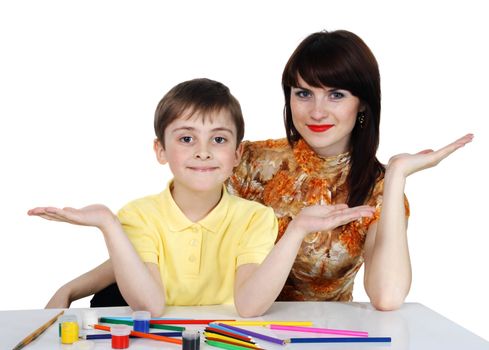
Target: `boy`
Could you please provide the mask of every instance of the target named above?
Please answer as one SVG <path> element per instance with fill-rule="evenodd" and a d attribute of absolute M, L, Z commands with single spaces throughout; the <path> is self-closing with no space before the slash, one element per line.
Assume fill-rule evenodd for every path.
<path fill-rule="evenodd" d="M 158 161 L 162 164 L 168 163 L 174 177 L 163 193 L 133 201 L 120 210 L 117 219 L 106 206 L 94 205 L 80 209 L 43 207 L 30 210 L 28 215 L 36 215 L 49 219 L 97 227 L 103 232 L 111 262 L 94 281 L 79 280 L 77 295 L 89 295 L 89 289 L 100 289 L 116 280 L 124 298 L 133 309 L 150 311 L 153 316 L 162 315 L 165 305 L 201 305 L 234 303 L 239 314 L 245 318 L 263 314 L 272 304 L 283 286 L 305 234 L 325 225 L 320 217 L 341 206 L 307 208 L 290 223 L 289 228 L 274 248 L 274 243 L 277 233 L 277 222 L 272 209 L 228 194 L 223 184 L 240 160 L 241 152 L 240 143 L 244 134 L 244 124 L 239 103 L 223 84 L 207 79 L 195 79 L 177 85 L 166 94 L 156 109 L 154 150 Z M 366 216 L 373 210 L 365 209 L 362 214 L 355 213 L 355 217 Z"/>

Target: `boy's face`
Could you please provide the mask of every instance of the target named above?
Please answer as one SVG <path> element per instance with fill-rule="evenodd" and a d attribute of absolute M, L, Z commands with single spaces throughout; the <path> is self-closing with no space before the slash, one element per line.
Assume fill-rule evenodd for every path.
<path fill-rule="evenodd" d="M 174 186 L 182 186 L 189 190 L 196 192 L 206 192 L 216 190 L 221 191 L 222 184 L 232 173 L 233 168 L 239 163 L 241 155 L 241 147 L 236 148 L 236 128 L 228 111 L 223 110 L 205 118 L 201 113 L 197 112 L 189 119 L 185 117 L 179 118 L 169 124 L 164 133 L 165 141 L 164 149 L 159 142 L 155 142 L 155 152 L 160 163 L 164 164 L 168 163 L 174 176 Z"/>

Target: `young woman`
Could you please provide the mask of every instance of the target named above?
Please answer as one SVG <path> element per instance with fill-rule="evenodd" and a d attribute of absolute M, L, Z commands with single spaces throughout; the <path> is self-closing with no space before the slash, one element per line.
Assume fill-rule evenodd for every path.
<path fill-rule="evenodd" d="M 351 300 L 354 277 L 365 261 L 364 287 L 373 305 L 380 310 L 391 310 L 400 307 L 408 293 L 411 281 L 411 269 L 406 231 L 409 208 L 403 193 L 406 179 L 412 173 L 434 166 L 457 149 L 471 141 L 473 136 L 469 134 L 437 151 L 427 150 L 414 154 L 402 154 L 392 157 L 385 167 L 376 157 L 379 140 L 379 128 L 381 105 L 380 76 L 376 59 L 365 43 L 356 34 L 346 31 L 312 33 L 299 45 L 290 58 L 283 72 L 282 84 L 285 97 L 284 117 L 287 139 L 252 142 L 246 143 L 242 160 L 227 185 L 231 193 L 272 206 L 279 221 L 279 239 L 293 218 L 308 220 L 308 211 L 302 209 L 317 204 L 327 205 L 346 203 L 351 207 L 365 204 L 377 207 L 373 218 L 359 220 L 328 231 L 308 234 L 303 241 L 285 286 L 278 300 Z M 95 293 L 114 282 L 111 262 L 107 261 L 95 269 L 61 287 L 46 307 L 65 307 L 78 298 Z M 112 305 L 118 301 L 112 292 L 118 288 L 114 286 L 95 296 L 91 306 Z"/>

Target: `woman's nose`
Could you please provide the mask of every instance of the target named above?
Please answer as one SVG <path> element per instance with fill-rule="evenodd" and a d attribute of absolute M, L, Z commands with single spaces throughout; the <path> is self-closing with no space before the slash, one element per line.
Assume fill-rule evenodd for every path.
<path fill-rule="evenodd" d="M 316 99 L 314 102 L 310 115 L 312 119 L 317 120 L 321 120 L 327 118 L 328 114 L 328 103 L 325 101 L 321 99 Z"/>

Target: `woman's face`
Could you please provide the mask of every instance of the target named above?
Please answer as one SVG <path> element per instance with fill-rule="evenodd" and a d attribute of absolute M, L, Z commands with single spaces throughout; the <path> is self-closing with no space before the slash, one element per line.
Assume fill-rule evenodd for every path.
<path fill-rule="evenodd" d="M 310 86 L 299 76 L 299 86 L 291 88 L 290 106 L 291 106 L 293 124 L 302 137 L 317 154 L 324 157 L 337 155 L 345 152 L 349 150 L 350 139 L 351 133 L 355 125 L 360 106 L 360 100 L 347 90 L 330 87 L 323 87 L 319 88 Z"/>

